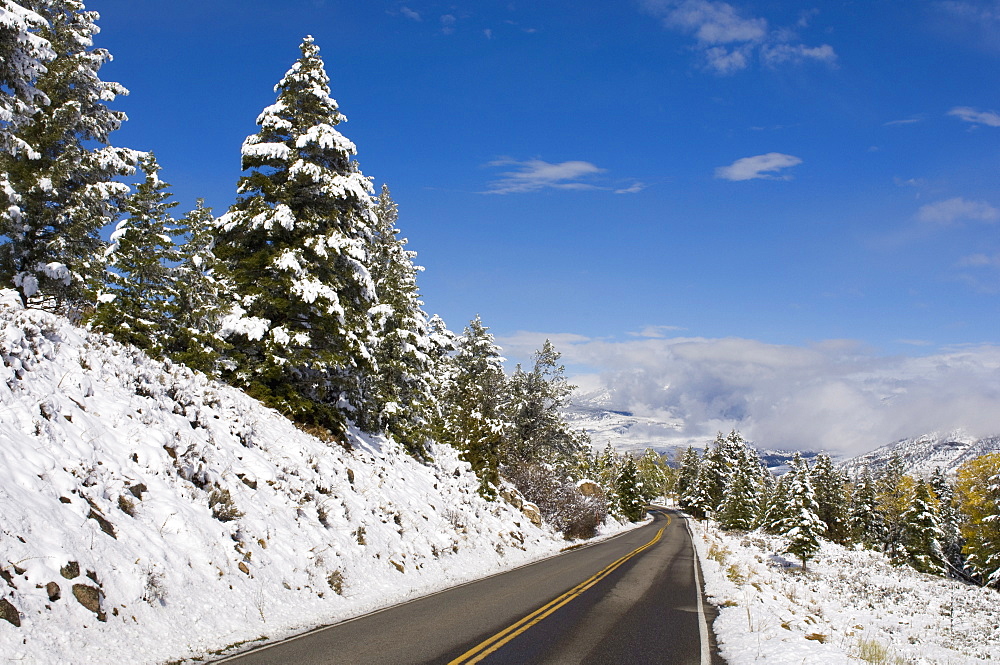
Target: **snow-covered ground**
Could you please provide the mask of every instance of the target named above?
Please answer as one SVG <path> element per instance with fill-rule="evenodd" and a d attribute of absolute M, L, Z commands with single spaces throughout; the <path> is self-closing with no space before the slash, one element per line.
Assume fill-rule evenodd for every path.
<path fill-rule="evenodd" d="M 756 533 L 738 535 L 722 532 L 711 525 L 691 522 L 702 565 L 707 595 L 720 610 L 714 626 L 723 657 L 732 665 L 757 662 L 794 665 L 859 663 L 863 662 L 955 665 L 967 663 L 994 662 L 1000 658 L 1000 593 L 916 572 L 909 568 L 892 566 L 882 553 L 851 549 L 826 542 L 805 571 L 784 552 L 783 539 Z"/>
<path fill-rule="evenodd" d="M 8 292 L 0 292 L 0 653 L 4 662 L 53 663 L 154 663 L 208 654 L 236 644 L 279 638 L 316 625 L 329 623 L 550 555 L 568 544 L 556 533 L 533 525 L 517 508 L 502 500 L 489 503 L 476 494 L 477 478 L 448 446 L 434 447 L 432 464 L 419 464 L 388 440 L 352 432 L 352 450 L 318 440 L 237 391 L 175 364 L 153 362 L 133 349 L 73 327 L 59 317 L 21 308 Z M 632 526 L 612 523 L 605 534 Z"/>

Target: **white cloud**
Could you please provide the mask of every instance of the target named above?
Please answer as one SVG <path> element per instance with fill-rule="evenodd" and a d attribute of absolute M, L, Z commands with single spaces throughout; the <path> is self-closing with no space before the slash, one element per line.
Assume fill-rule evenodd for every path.
<path fill-rule="evenodd" d="M 667 333 L 681 331 L 685 329 L 677 326 L 659 325 L 654 326 L 647 326 L 637 332 L 629 332 L 628 334 L 633 337 L 649 338 L 660 339 L 668 337 Z"/>
<path fill-rule="evenodd" d="M 587 161 L 569 161 L 558 163 L 549 163 L 539 159 L 520 161 L 509 159 L 501 159 L 489 163 L 488 166 L 513 166 L 515 170 L 502 173 L 500 179 L 491 183 L 486 193 L 495 194 L 502 194 L 532 192 L 544 189 L 597 189 L 597 186 L 582 180 L 607 171 Z"/>
<path fill-rule="evenodd" d="M 449 35 L 454 33 L 457 20 L 455 16 L 451 14 L 445 14 L 440 17 L 441 30 L 443 34 Z"/>
<path fill-rule="evenodd" d="M 979 201 L 970 201 L 961 197 L 957 197 L 921 206 L 917 214 L 917 219 L 922 222 L 944 226 L 952 226 L 964 221 L 973 221 L 994 222 L 1000 219 L 1000 210 L 985 202 Z"/>
<path fill-rule="evenodd" d="M 957 117 L 966 122 L 976 125 L 983 125 L 993 127 L 1000 127 L 1000 114 L 994 111 L 982 111 L 969 107 L 956 107 L 948 111 L 947 115 Z"/>
<path fill-rule="evenodd" d="M 836 55 L 832 47 L 824 44 L 818 47 L 808 47 L 802 44 L 778 44 L 771 46 L 764 46 L 761 51 L 761 57 L 764 63 L 773 67 L 784 63 L 801 62 L 808 60 L 814 60 L 831 64 L 836 63 Z"/>
<path fill-rule="evenodd" d="M 977 436 L 1000 433 L 1000 346 L 987 346 L 947 349 L 925 357 L 879 356 L 852 340 L 836 340 L 808 347 L 775 345 L 747 339 L 663 338 L 634 339 L 621 342 L 570 337 L 555 343 L 567 365 L 592 367 L 593 372 L 570 380 L 592 391 L 607 390 L 612 396 L 610 407 L 679 423 L 678 438 L 710 440 L 717 431 L 736 427 L 759 445 L 773 448 L 823 449 L 853 453 L 865 451 L 903 437 L 962 428 Z"/>
<path fill-rule="evenodd" d="M 730 74 L 749 68 L 755 54 L 759 54 L 762 62 L 773 67 L 783 64 L 817 61 L 833 65 L 836 61 L 836 53 L 830 45 L 810 47 L 800 43 L 794 30 L 787 28 L 772 29 L 765 18 L 748 16 L 732 4 L 716 0 L 640 0 L 645 11 L 661 19 L 665 27 L 691 35 L 696 41 L 695 50 L 701 53 L 708 68 L 718 74 Z M 797 28 L 807 28 L 812 12 L 798 20 Z"/>
<path fill-rule="evenodd" d="M 778 176 L 773 173 L 782 169 L 792 167 L 803 162 L 800 158 L 790 155 L 779 153 L 768 153 L 766 154 L 738 159 L 732 165 L 716 168 L 715 173 L 716 178 L 734 181 L 742 181 L 754 179 L 789 179 L 791 176 Z"/>
<path fill-rule="evenodd" d="M 961 258 L 957 265 L 960 267 L 967 267 L 978 268 L 991 267 L 1000 268 L 1000 254 L 989 255 L 981 253 L 978 253 Z"/>
<path fill-rule="evenodd" d="M 404 6 L 400 8 L 400 13 L 404 16 L 413 20 L 417 21 L 421 21 L 422 19 L 421 15 L 416 11 L 408 7 Z"/>
<path fill-rule="evenodd" d="M 646 184 L 641 182 L 637 182 L 627 187 L 616 189 L 614 191 L 615 194 L 626 194 L 637 193 L 642 191 L 647 188 Z"/>
<path fill-rule="evenodd" d="M 668 8 L 664 17 L 665 24 L 694 34 L 697 40 L 703 44 L 725 44 L 737 42 L 761 41 L 767 34 L 767 20 L 760 18 L 743 18 L 731 4 L 706 0 L 685 0 L 678 3 L 650 2 L 646 4 Z"/>

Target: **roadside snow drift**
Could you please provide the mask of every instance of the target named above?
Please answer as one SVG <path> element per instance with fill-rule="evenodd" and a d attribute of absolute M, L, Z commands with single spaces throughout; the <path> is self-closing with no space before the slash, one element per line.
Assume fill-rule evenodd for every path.
<path fill-rule="evenodd" d="M 9 292 L 0 292 L 0 651 L 7 662 L 58 663 L 150 663 L 201 655 L 241 642 L 280 637 L 299 629 L 334 621 L 552 553 L 565 544 L 557 533 L 533 526 L 518 510 L 502 501 L 488 502 L 476 494 L 477 478 L 451 447 L 433 447 L 434 462 L 424 466 L 406 455 L 393 442 L 351 433 L 353 451 L 317 440 L 243 394 L 178 365 L 151 361 L 141 352 L 76 328 L 60 317 L 22 308 Z"/>

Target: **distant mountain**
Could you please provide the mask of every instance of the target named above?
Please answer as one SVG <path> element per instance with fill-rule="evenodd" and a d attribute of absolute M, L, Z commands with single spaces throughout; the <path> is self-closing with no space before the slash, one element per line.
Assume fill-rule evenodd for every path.
<path fill-rule="evenodd" d="M 840 466 L 850 475 L 856 475 L 866 467 L 875 473 L 884 469 L 894 455 L 898 455 L 902 461 L 906 473 L 918 476 L 930 476 L 937 467 L 948 474 L 954 473 L 964 462 L 986 454 L 1000 452 L 1000 436 L 977 438 L 960 431 L 945 434 L 935 433 L 913 438 L 903 439 L 842 462 Z"/>

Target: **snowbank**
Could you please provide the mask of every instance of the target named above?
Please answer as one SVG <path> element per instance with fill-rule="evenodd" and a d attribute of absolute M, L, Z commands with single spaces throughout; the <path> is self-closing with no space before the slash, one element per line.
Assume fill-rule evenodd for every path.
<path fill-rule="evenodd" d="M 785 546 L 783 539 L 756 533 L 736 535 L 719 531 L 714 525 L 691 523 L 705 578 L 706 593 L 719 610 L 714 627 L 722 654 L 731 665 L 760 662 L 776 664 L 841 664 L 850 662 L 938 664 L 993 662 L 1000 658 L 1000 593 L 890 565 L 884 554 L 825 543 L 806 571 L 781 553 Z"/>
<path fill-rule="evenodd" d="M 302 629 L 336 621 L 551 554 L 567 544 L 556 533 L 533 525 L 510 504 L 481 499 L 474 474 L 450 447 L 433 447 L 434 463 L 422 466 L 389 441 L 351 432 L 353 451 L 319 441 L 239 392 L 175 364 L 154 362 L 138 351 L 73 327 L 61 318 L 27 309 L 0 291 L 0 639 L 4 660 L 40 663 L 151 663 L 197 656 L 240 643 L 285 636 Z"/>

